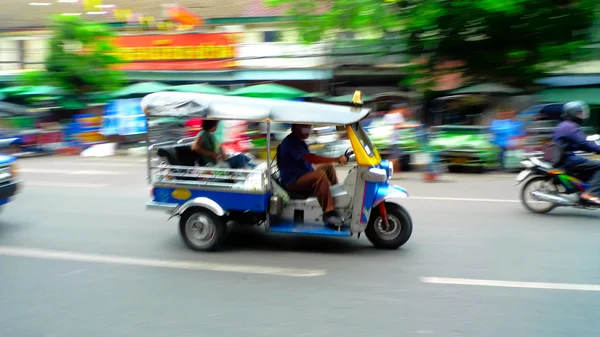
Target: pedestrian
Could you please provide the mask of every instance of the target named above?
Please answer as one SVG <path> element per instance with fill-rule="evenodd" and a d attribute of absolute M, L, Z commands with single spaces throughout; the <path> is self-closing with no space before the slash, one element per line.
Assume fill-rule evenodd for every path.
<path fill-rule="evenodd" d="M 384 115 L 383 119 L 386 124 L 392 127 L 392 133 L 389 140 L 390 142 L 390 149 L 391 151 L 389 160 L 393 163 L 398 172 L 401 170 L 401 163 L 402 151 L 398 144 L 400 139 L 400 135 L 399 130 L 405 121 L 404 113 L 406 109 L 406 105 L 399 105 L 393 105 L 388 112 Z"/>
<path fill-rule="evenodd" d="M 520 137 L 524 135 L 524 127 L 523 123 L 516 120 L 516 112 L 514 109 L 507 107 L 501 107 L 497 114 L 496 118 L 491 122 L 490 130 L 494 136 L 493 143 L 500 148 L 499 160 L 502 166 L 504 167 L 505 156 L 508 149 L 514 147 L 511 143 L 515 141 Z"/>

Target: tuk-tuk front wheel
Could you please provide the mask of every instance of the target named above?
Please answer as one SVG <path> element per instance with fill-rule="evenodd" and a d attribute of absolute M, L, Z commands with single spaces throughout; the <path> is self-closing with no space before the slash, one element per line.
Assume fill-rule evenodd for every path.
<path fill-rule="evenodd" d="M 194 250 L 201 251 L 214 251 L 220 248 L 227 234 L 227 225 L 216 215 L 210 211 L 202 208 L 196 208 L 185 211 L 180 218 L 179 224 L 180 234 L 186 246 Z"/>
<path fill-rule="evenodd" d="M 372 211 L 368 225 L 365 231 L 366 236 L 375 247 L 381 249 L 397 249 L 406 243 L 412 235 L 412 221 L 407 211 L 402 207 L 396 204 L 390 203 L 385 203 L 385 207 L 387 215 L 387 225 L 386 225 L 379 209 L 379 207 L 375 207 Z"/>

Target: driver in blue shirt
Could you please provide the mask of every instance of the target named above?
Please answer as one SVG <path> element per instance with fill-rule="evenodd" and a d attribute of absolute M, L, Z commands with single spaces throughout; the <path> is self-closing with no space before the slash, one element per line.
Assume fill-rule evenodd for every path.
<path fill-rule="evenodd" d="M 345 164 L 348 160 L 345 155 L 335 158 L 325 157 L 310 153 L 308 146 L 305 141 L 309 137 L 311 130 L 311 125 L 295 124 L 292 127 L 292 133 L 287 136 L 282 142 L 279 147 L 278 160 L 281 182 L 287 191 L 316 196 L 323 211 L 323 220 L 325 224 L 335 226 L 342 226 L 342 220 L 336 211 L 333 198 L 330 191 L 330 186 L 338 183 L 337 175 L 332 164 L 335 163 Z"/>

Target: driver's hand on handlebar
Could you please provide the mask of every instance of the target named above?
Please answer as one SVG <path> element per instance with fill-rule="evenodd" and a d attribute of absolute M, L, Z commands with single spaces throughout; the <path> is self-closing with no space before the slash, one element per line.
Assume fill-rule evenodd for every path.
<path fill-rule="evenodd" d="M 341 164 L 346 164 L 348 161 L 348 157 L 347 159 L 346 155 L 341 155 L 343 156 L 338 157 L 338 163 Z"/>

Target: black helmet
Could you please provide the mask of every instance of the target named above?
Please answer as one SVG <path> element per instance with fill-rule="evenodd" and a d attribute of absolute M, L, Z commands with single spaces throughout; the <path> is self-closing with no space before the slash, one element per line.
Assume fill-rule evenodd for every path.
<path fill-rule="evenodd" d="M 585 102 L 579 101 L 574 101 L 564 104 L 561 117 L 564 119 L 573 121 L 579 124 L 581 124 L 589 118 L 590 113 L 589 106 Z"/>

